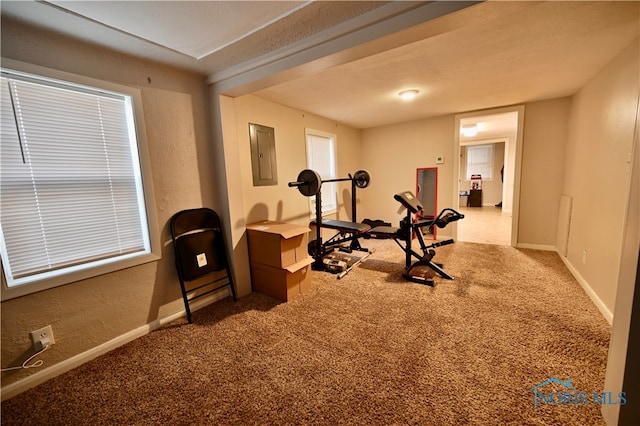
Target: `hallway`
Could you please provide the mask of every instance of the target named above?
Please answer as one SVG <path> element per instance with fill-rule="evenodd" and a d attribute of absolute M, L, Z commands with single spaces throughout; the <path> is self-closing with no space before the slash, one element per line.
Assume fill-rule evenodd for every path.
<path fill-rule="evenodd" d="M 501 245 L 511 245 L 511 213 L 504 213 L 501 208 L 488 206 L 486 207 L 460 207 L 459 211 L 466 216 L 464 219 L 458 222 L 458 241 L 474 242 L 479 243 Z"/>

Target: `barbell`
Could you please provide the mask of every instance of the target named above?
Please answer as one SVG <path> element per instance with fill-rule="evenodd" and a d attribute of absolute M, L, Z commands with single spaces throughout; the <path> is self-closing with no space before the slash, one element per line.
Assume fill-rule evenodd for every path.
<path fill-rule="evenodd" d="M 317 195 L 320 191 L 323 182 L 328 182 L 351 181 L 359 188 L 367 188 L 370 182 L 370 174 L 365 170 L 357 170 L 352 177 L 350 174 L 348 178 L 342 178 L 322 180 L 320 176 L 316 171 L 309 169 L 305 169 L 300 172 L 297 178 L 297 181 L 288 183 L 288 187 L 297 187 L 300 193 L 305 196 L 309 197 Z"/>

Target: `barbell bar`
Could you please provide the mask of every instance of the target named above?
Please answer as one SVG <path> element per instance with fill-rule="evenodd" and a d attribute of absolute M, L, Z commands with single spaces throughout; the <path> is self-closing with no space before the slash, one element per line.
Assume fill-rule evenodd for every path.
<path fill-rule="evenodd" d="M 350 174 L 348 178 L 342 178 L 322 180 L 320 176 L 316 171 L 309 169 L 305 169 L 300 172 L 297 178 L 297 181 L 288 183 L 288 187 L 297 187 L 300 193 L 305 196 L 309 197 L 317 195 L 320 191 L 323 182 L 328 182 L 351 181 L 359 188 L 365 188 L 369 186 L 370 180 L 370 174 L 365 170 L 357 170 L 352 177 Z"/>

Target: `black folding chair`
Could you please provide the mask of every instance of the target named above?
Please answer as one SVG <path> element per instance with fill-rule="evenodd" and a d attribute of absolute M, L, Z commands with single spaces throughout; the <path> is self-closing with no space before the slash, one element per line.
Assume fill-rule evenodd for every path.
<path fill-rule="evenodd" d="M 170 228 L 175 254 L 176 266 L 187 316 L 188 322 L 192 322 L 190 302 L 228 286 L 231 290 L 233 301 L 237 300 L 234 286 L 227 256 L 219 217 L 215 211 L 207 208 L 198 208 L 180 211 L 173 216 L 170 223 Z"/>

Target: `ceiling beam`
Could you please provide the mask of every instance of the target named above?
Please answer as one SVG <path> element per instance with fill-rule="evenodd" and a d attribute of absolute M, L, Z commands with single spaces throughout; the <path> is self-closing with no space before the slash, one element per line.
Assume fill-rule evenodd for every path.
<path fill-rule="evenodd" d="M 406 44 L 413 37 L 416 41 L 424 37 L 424 33 L 410 33 L 400 37 L 388 37 L 416 26 L 421 25 L 481 3 L 481 1 L 447 1 L 445 2 L 419 2 L 421 3 L 392 2 L 371 12 L 327 30 L 321 32 L 307 39 L 209 76 L 208 83 L 216 85 L 217 92 L 234 97 L 250 93 L 304 75 L 349 62 Z M 466 19 L 445 25 L 439 25 L 435 33 L 468 24 L 467 20 L 473 15 L 468 15 Z"/>

